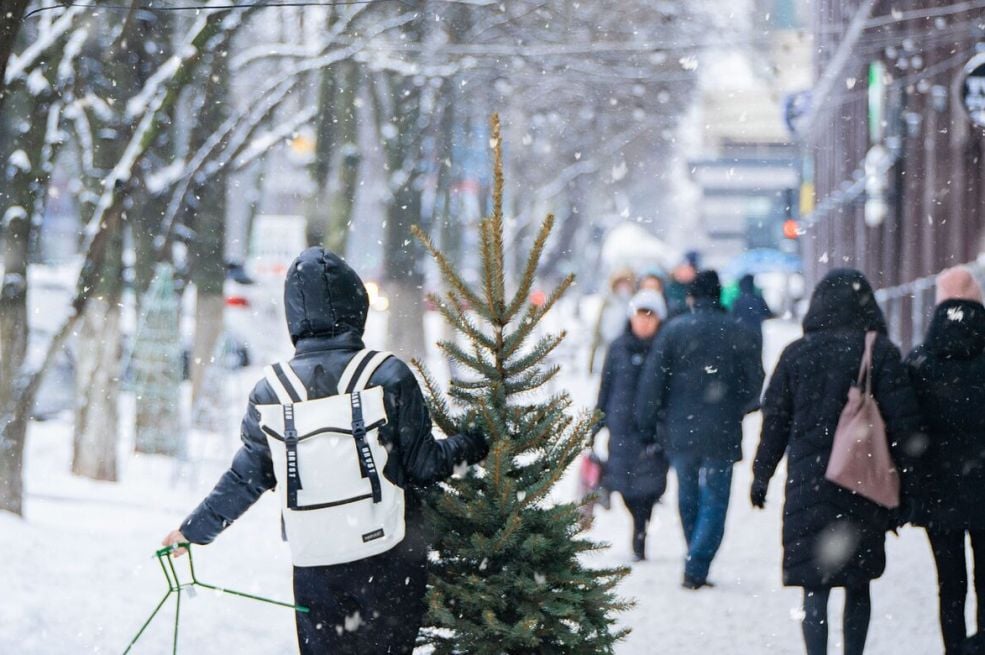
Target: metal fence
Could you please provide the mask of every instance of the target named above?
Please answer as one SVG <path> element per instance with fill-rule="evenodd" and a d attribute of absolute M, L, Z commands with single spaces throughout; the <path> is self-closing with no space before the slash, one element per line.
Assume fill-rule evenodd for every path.
<path fill-rule="evenodd" d="M 880 289 L 875 292 L 876 299 L 884 312 L 890 337 L 905 353 L 921 342 L 927 330 L 935 308 L 935 287 L 936 275 L 931 275 L 894 287 Z M 985 254 L 976 261 L 966 264 L 981 285 L 985 282 Z"/>

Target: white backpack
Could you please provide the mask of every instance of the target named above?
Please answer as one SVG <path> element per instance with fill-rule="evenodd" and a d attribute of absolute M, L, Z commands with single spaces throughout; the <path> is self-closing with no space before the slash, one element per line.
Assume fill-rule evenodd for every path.
<path fill-rule="evenodd" d="M 287 362 L 266 367 L 264 376 L 278 397 L 280 404 L 256 405 L 260 415 L 260 426 L 267 436 L 283 512 L 284 526 L 295 566 L 303 567 L 333 565 L 364 559 L 390 550 L 405 537 L 403 490 L 386 479 L 383 473 L 389 454 L 379 438 L 379 428 L 387 422 L 382 387 L 365 388 L 372 374 L 392 354 L 365 350 L 357 353 L 348 364 L 339 381 L 336 395 L 309 400 L 306 389 Z"/>

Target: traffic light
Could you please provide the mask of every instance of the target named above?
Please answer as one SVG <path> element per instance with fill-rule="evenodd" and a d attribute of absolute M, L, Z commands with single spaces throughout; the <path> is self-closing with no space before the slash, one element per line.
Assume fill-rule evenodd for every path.
<path fill-rule="evenodd" d="M 800 235 L 800 229 L 799 222 L 793 218 L 789 218 L 783 222 L 783 236 L 787 239 L 797 239 Z"/>

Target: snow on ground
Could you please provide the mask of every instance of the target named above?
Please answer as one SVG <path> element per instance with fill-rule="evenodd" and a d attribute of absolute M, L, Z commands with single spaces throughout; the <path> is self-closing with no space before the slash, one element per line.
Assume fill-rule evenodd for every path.
<path fill-rule="evenodd" d="M 164 534 L 178 525 L 218 477 L 238 443 L 233 426 L 228 435 L 194 434 L 189 450 L 200 465 L 177 468 L 170 458 L 127 455 L 121 483 L 113 484 L 83 480 L 69 475 L 71 434 L 70 416 L 54 420 L 32 424 L 28 447 L 26 517 L 22 520 L 0 512 L 0 653 L 39 655 L 122 652 L 166 590 L 162 573 L 152 554 Z M 635 566 L 618 591 L 637 603 L 620 621 L 634 631 L 616 651 L 622 655 L 712 653 L 802 653 L 799 629 L 800 591 L 780 587 L 782 481 L 774 478 L 765 512 L 751 510 L 747 496 L 759 417 L 747 419 L 744 449 L 747 458 L 735 468 L 732 504 L 723 548 L 710 573 L 717 587 L 693 592 L 680 589 L 684 546 L 677 516 L 673 479 L 649 529 L 648 561 Z M 940 653 L 933 563 L 923 533 L 911 528 L 888 538 L 888 571 L 874 586 L 873 618 L 868 653 Z M 253 510 L 225 532 L 215 544 L 195 550 L 197 573 L 205 582 L 284 600 L 291 598 L 289 552 L 280 538 L 276 496 L 267 493 Z M 181 652 L 262 654 L 294 652 L 292 611 L 211 592 L 182 600 Z M 594 557 L 601 566 L 630 562 L 630 520 L 616 497 L 610 511 L 599 511 L 591 537 L 613 543 L 611 549 Z M 174 605 L 167 605 L 132 652 L 138 655 L 170 652 Z M 767 332 L 768 360 L 774 360 L 782 345 L 796 336 L 796 326 L 774 321 Z M 592 405 L 595 389 L 588 379 L 573 374 L 565 376 L 578 403 Z M 840 652 L 840 595 L 833 595 L 832 652 Z M 232 377 L 231 382 L 243 399 L 258 371 L 252 368 Z M 568 476 L 560 493 L 574 494 L 574 478 Z"/>

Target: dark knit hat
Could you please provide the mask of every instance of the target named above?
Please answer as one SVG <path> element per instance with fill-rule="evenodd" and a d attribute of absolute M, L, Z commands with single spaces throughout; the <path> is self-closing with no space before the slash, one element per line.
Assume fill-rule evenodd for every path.
<path fill-rule="evenodd" d="M 688 295 L 695 299 L 711 299 L 716 301 L 720 301 L 722 289 L 718 274 L 715 270 L 705 270 L 698 273 L 693 280 L 688 286 Z"/>

